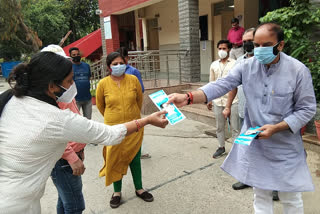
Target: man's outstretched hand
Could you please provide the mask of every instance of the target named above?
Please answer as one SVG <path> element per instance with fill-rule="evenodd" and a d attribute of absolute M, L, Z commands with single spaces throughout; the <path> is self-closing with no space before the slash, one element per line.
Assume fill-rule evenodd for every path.
<path fill-rule="evenodd" d="M 184 106 L 187 105 L 188 101 L 187 96 L 186 94 L 182 94 L 175 93 L 168 95 L 168 97 L 169 99 L 167 103 L 172 103 L 174 104 L 179 108 Z"/>

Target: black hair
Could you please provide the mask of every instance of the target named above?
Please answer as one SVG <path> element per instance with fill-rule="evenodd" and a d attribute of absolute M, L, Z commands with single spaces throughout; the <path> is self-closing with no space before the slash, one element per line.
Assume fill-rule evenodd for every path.
<path fill-rule="evenodd" d="M 278 42 L 283 41 L 284 39 L 284 32 L 279 24 L 272 22 L 266 22 L 268 23 L 263 23 L 257 26 L 253 33 L 253 36 L 255 36 L 256 31 L 261 27 L 266 25 L 266 26 L 270 27 L 267 29 L 272 32 L 274 36 L 274 34 L 276 34 Z"/>
<path fill-rule="evenodd" d="M 228 49 L 231 49 L 232 47 L 232 45 L 229 40 L 220 40 L 217 44 L 217 48 L 218 48 L 220 44 L 227 44 Z"/>
<path fill-rule="evenodd" d="M 238 18 L 234 18 L 231 20 L 231 24 L 234 23 L 238 23 L 239 25 L 239 19 Z"/>
<path fill-rule="evenodd" d="M 71 55 L 71 52 L 75 50 L 80 51 L 79 48 L 75 47 L 71 47 L 69 50 L 69 54 Z"/>
<path fill-rule="evenodd" d="M 31 59 L 29 63 L 21 63 L 15 67 L 9 76 L 8 80 L 9 84 L 13 87 L 13 94 L 17 97 L 21 97 L 27 95 L 28 93 L 37 94 L 46 94 L 48 87 L 50 83 L 61 84 L 64 79 L 72 72 L 72 62 L 61 56 L 52 52 L 45 52 L 36 53 Z"/>
<path fill-rule="evenodd" d="M 128 49 L 125 47 L 120 47 L 119 50 L 118 48 L 116 52 L 119 52 L 121 56 L 122 55 L 124 57 L 128 57 Z"/>
<path fill-rule="evenodd" d="M 123 56 L 118 52 L 113 52 L 111 53 L 107 56 L 106 63 L 107 61 L 107 65 L 110 69 L 110 66 L 114 59 L 119 58 L 117 57 L 121 57 L 125 63 L 125 60 Z"/>

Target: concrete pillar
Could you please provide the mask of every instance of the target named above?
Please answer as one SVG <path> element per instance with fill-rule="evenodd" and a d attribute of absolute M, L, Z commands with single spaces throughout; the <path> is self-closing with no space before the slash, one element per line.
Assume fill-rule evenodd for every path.
<path fill-rule="evenodd" d="M 102 47 L 103 55 L 101 59 L 102 60 L 103 68 L 101 68 L 105 71 L 107 67 L 106 64 L 107 53 L 106 44 L 105 36 L 104 23 L 104 17 L 102 16 L 100 16 L 100 23 L 101 33 Z"/>
<path fill-rule="evenodd" d="M 107 52 L 110 53 L 116 51 L 119 47 L 120 49 L 120 41 L 119 32 L 117 16 L 111 15 L 110 18 L 111 23 L 111 27 L 112 39 L 108 39 L 106 40 Z"/>
<path fill-rule="evenodd" d="M 200 50 L 199 27 L 199 0 L 178 0 L 179 15 L 180 47 L 181 50 L 188 50 L 187 56 L 182 55 L 182 59 L 181 63 L 182 69 L 182 82 L 200 82 L 200 76 L 201 72 L 200 67 Z"/>
<path fill-rule="evenodd" d="M 139 21 L 138 10 L 136 10 L 134 11 L 135 21 L 135 28 L 136 44 L 136 50 L 141 51 L 141 47 L 140 30 Z"/>

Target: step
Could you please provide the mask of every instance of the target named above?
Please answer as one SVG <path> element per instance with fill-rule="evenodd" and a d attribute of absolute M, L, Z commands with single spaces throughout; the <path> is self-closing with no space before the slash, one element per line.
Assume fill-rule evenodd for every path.
<path fill-rule="evenodd" d="M 195 121 L 201 122 L 208 125 L 212 127 L 211 129 L 207 130 L 203 130 L 205 134 L 215 137 L 216 137 L 216 122 L 215 117 L 213 112 L 208 110 L 206 105 L 204 104 L 192 104 L 194 105 L 185 106 L 179 109 L 183 112 L 183 113 L 188 119 L 197 120 Z M 225 130 L 226 139 L 230 138 L 231 137 L 231 133 L 229 133 L 227 126 L 227 124 Z"/>
<path fill-rule="evenodd" d="M 302 137 L 304 142 L 305 142 L 316 145 L 320 146 L 320 143 L 318 138 L 317 135 L 309 134 L 310 133 L 305 133 Z"/>
<path fill-rule="evenodd" d="M 216 122 L 215 123 L 215 118 L 213 112 L 208 110 L 205 104 L 192 104 L 194 105 L 186 106 L 185 106 L 179 109 L 185 114 L 185 115 L 187 118 L 201 122 L 211 126 L 215 126 Z"/>

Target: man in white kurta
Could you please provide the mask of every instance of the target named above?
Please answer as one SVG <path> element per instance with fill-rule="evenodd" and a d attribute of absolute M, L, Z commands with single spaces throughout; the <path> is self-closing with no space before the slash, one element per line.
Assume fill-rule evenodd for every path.
<path fill-rule="evenodd" d="M 225 95 L 215 99 L 207 104 L 209 110 L 211 110 L 213 104 L 213 108 L 216 121 L 216 129 L 217 127 L 216 133 L 218 140 L 219 146 L 215 153 L 213 154 L 213 158 L 217 158 L 225 153 L 225 128 L 226 120 L 229 120 L 231 127 L 232 134 L 233 140 L 239 134 L 238 121 L 238 110 L 237 101 L 238 103 L 237 97 L 231 102 L 227 104 L 228 95 Z M 221 78 L 226 77 L 231 69 L 232 69 L 236 62 L 235 60 L 230 58 L 229 56 L 231 48 L 231 43 L 227 40 L 220 40 L 217 45 L 218 53 L 220 59 L 213 62 L 210 67 L 210 76 L 209 78 L 210 82 L 214 82 Z M 228 115 L 223 114 L 227 110 L 232 113 Z M 236 89 L 229 93 L 236 94 Z"/>

